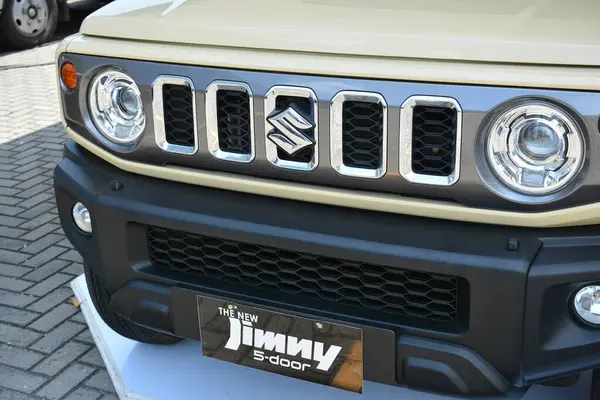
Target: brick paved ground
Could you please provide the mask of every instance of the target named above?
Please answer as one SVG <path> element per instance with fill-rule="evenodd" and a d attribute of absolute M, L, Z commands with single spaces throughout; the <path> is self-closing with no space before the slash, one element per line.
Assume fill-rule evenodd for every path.
<path fill-rule="evenodd" d="M 57 43 L 24 52 L 0 55 L 0 399 L 22 400 L 27 399 L 113 399 L 117 398 L 99 353 L 95 347 L 80 311 L 69 302 L 72 292 L 68 285 L 71 280 L 83 272 L 82 261 L 63 234 L 55 208 L 52 184 L 52 170 L 60 159 L 62 147 L 66 137 L 60 122 L 55 80 L 54 55 Z"/>

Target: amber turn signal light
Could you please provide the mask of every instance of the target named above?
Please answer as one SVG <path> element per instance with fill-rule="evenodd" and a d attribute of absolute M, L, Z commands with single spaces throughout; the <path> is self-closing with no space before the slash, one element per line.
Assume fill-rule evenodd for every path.
<path fill-rule="evenodd" d="M 66 88 L 70 89 L 74 89 L 77 85 L 77 76 L 75 67 L 72 62 L 67 61 L 62 64 L 60 74 L 62 83 Z"/>

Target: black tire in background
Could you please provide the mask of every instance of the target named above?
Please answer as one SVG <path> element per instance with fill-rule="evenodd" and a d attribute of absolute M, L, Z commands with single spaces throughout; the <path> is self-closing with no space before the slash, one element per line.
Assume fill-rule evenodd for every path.
<path fill-rule="evenodd" d="M 144 343 L 165 345 L 176 343 L 182 339 L 145 328 L 132 323 L 117 314 L 110 309 L 110 295 L 96 274 L 91 267 L 84 265 L 84 270 L 88 289 L 93 303 L 98 313 L 103 320 L 109 327 L 122 336 Z"/>
<path fill-rule="evenodd" d="M 53 35 L 57 27 L 59 10 L 57 4 L 57 0 L 43 0 L 46 4 L 48 11 L 48 19 L 43 29 L 30 36 L 23 33 L 19 28 L 18 23 L 13 16 L 13 8 L 29 0 L 6 0 L 4 8 L 0 17 L 0 43 L 8 48 L 17 49 L 27 49 L 43 43 L 50 39 Z"/>
<path fill-rule="evenodd" d="M 593 400 L 600 400 L 600 369 L 595 369 L 594 371 L 593 369 L 592 380 L 591 396 L 590 399 Z"/>

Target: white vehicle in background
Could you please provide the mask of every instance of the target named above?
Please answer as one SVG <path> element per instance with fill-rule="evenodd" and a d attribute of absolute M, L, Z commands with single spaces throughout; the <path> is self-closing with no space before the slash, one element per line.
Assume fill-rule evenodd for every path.
<path fill-rule="evenodd" d="M 0 47 L 6 47 L 14 49 L 24 49 L 33 47 L 46 42 L 53 36 L 59 21 L 64 21 L 69 19 L 69 14 L 67 4 L 67 0 L 0 0 Z"/>

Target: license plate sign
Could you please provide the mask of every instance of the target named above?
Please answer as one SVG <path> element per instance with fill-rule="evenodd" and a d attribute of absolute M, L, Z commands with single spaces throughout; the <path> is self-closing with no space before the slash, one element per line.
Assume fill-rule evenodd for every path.
<path fill-rule="evenodd" d="M 358 393 L 362 393 L 363 380 L 362 329 L 284 314 L 242 305 L 230 301 L 202 296 L 197 297 L 201 339 L 203 355 L 209 357 L 249 367 Z"/>

